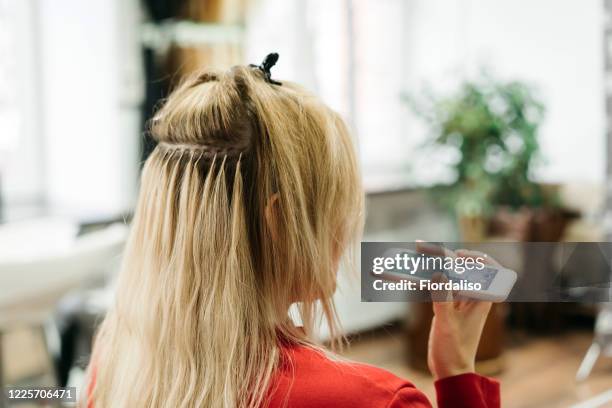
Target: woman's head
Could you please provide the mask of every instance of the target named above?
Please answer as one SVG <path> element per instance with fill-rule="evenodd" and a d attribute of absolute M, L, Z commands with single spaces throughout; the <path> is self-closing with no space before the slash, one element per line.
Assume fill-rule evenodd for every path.
<path fill-rule="evenodd" d="M 193 181 L 191 188 L 203 187 L 206 179 L 215 180 L 223 173 L 224 187 L 218 192 L 229 207 L 221 211 L 234 210 L 241 213 L 230 213 L 228 219 L 212 219 L 218 228 L 227 227 L 238 217 L 244 217 L 247 239 L 236 243 L 249 251 L 263 293 L 280 300 L 289 286 L 307 296 L 326 297 L 335 279 L 334 253 L 338 254 L 354 236 L 360 224 L 359 215 L 361 211 L 360 184 L 351 139 L 341 118 L 318 99 L 297 86 L 286 82 L 280 87 L 263 80 L 259 70 L 246 67 L 236 67 L 225 73 L 204 73 L 182 84 L 170 97 L 154 118 L 151 131 L 159 146 L 150 161 L 181 162 L 181 172 L 191 169 L 197 170 L 199 179 Z M 198 196 L 190 196 L 189 200 L 207 202 L 214 191 Z M 147 168 L 143 177 L 151 177 L 157 182 L 162 174 L 154 174 Z M 209 211 L 202 216 L 215 216 Z"/>
<path fill-rule="evenodd" d="M 222 73 L 204 72 L 180 84 L 151 121 L 151 134 L 159 143 L 145 164 L 142 175 L 141 192 L 119 282 L 116 305 L 105 320 L 98 343 L 108 362 L 102 364 L 97 394 L 100 401 L 130 401 L 121 390 L 126 386 L 153 405 L 218 406 L 253 406 L 260 403 L 280 355 L 276 346 L 279 336 L 293 341 L 308 342 L 303 333 L 294 329 L 287 316 L 288 305 L 297 302 L 307 335 L 313 328 L 317 302 L 333 327 L 334 315 L 331 297 L 335 288 L 338 259 L 358 234 L 361 226 L 362 195 L 355 156 L 347 128 L 339 116 L 313 96 L 289 82 L 278 86 L 265 81 L 259 68 L 237 67 Z M 125 362 L 115 355 L 127 352 L 132 353 Z"/>

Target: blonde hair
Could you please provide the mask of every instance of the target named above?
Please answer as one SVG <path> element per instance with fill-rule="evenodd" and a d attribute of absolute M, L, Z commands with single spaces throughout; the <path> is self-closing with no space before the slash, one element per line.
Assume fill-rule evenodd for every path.
<path fill-rule="evenodd" d="M 360 233 L 363 194 L 351 139 L 341 118 L 312 95 L 288 81 L 279 86 L 266 82 L 258 69 L 239 66 L 222 73 L 204 72 L 184 82 L 171 94 L 152 122 L 151 133 L 159 143 L 143 167 L 141 190 L 118 282 L 115 304 L 106 316 L 96 340 L 93 362 L 96 380 L 90 399 L 96 407 L 265 407 L 275 371 L 282 361 L 281 342 L 286 341 L 313 347 L 312 334 L 320 310 L 334 333 L 338 333 L 333 302 L 339 256 Z M 304 329 L 296 328 L 287 314 L 290 304 L 297 303 Z"/>

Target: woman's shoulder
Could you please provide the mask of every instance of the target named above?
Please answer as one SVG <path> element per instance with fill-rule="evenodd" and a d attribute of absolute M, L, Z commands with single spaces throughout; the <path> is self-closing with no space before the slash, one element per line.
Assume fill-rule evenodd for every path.
<path fill-rule="evenodd" d="M 273 390 L 271 406 L 281 406 L 286 400 L 287 406 L 296 407 L 399 407 L 404 406 L 431 407 L 425 395 L 415 388 L 413 384 L 385 370 L 369 365 L 347 361 L 312 347 L 300 346 L 288 346 L 284 350 L 285 361 L 282 365 Z"/>

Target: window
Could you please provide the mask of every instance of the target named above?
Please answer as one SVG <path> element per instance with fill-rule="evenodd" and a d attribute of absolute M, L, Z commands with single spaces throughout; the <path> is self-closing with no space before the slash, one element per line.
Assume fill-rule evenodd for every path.
<path fill-rule="evenodd" d="M 13 204 L 33 203 L 42 200 L 42 180 L 40 122 L 36 95 L 39 89 L 37 81 L 36 62 L 36 44 L 34 36 L 36 32 L 35 13 L 31 1 L 0 0 L 0 186 L 0 198 L 5 206 Z"/>
<path fill-rule="evenodd" d="M 417 96 L 427 87 L 442 95 L 454 89 L 463 78 L 478 76 L 484 67 L 500 79 L 519 80 L 534 84 L 540 92 L 548 111 L 539 135 L 546 161 L 535 174 L 541 181 L 552 182 L 586 181 L 599 183 L 604 177 L 604 112 L 602 42 L 603 14 L 600 2 L 586 2 L 547 0 L 532 2 L 508 0 L 336 0 L 265 0 L 256 3 L 250 21 L 247 51 L 250 62 L 272 50 L 280 51 L 279 77 L 291 78 L 306 85 L 342 114 L 352 126 L 358 142 L 366 189 L 375 190 L 406 186 L 426 186 L 452 178 L 434 152 L 421 149 L 429 131 L 402 99 L 402 94 Z"/>
<path fill-rule="evenodd" d="M 44 214 L 59 214 L 82 219 L 112 217 L 133 207 L 137 182 L 140 128 L 140 104 L 142 100 L 142 81 L 139 36 L 139 5 L 137 0 L 83 2 L 79 0 L 0 0 L 0 173 L 1 193 L 7 209 L 20 211 L 29 206 L 37 206 Z"/>

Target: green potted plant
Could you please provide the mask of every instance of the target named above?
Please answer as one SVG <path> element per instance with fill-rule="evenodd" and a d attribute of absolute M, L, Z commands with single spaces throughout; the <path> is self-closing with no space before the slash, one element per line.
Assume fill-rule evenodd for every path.
<path fill-rule="evenodd" d="M 532 180 L 533 167 L 542 159 L 538 142 L 538 132 L 546 110 L 529 85 L 516 81 L 496 81 L 487 75 L 478 80 L 464 82 L 456 92 L 441 98 L 430 95 L 417 102 L 413 99 L 409 99 L 413 109 L 429 126 L 432 132 L 427 144 L 453 150 L 457 159 L 447 164 L 454 173 L 454 180 L 448 184 L 436 186 L 434 190 L 441 202 L 446 203 L 456 214 L 463 239 L 467 241 L 479 241 L 491 232 L 511 238 L 529 240 L 534 237 L 533 226 L 537 220 L 550 220 L 541 213 L 556 214 L 559 207 L 556 195 Z"/>

